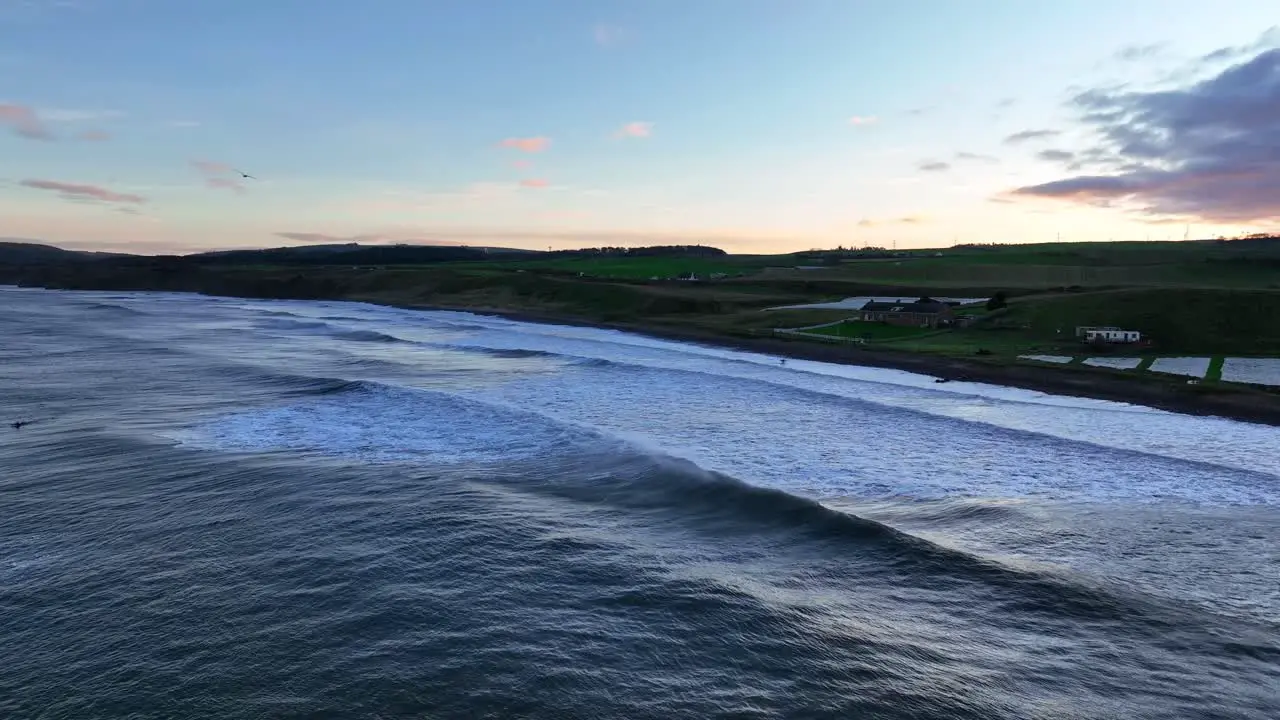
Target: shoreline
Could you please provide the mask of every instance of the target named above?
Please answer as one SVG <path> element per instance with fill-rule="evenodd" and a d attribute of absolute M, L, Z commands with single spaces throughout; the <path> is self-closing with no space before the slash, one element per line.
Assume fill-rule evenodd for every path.
<path fill-rule="evenodd" d="M 469 313 L 537 324 L 550 324 L 621 331 L 659 339 L 829 363 L 898 370 L 951 381 L 966 381 L 1041 392 L 1054 395 L 1105 400 L 1200 417 L 1218 417 L 1231 420 L 1280 427 L 1280 394 L 1242 388 L 1184 384 L 1178 376 L 1160 377 L 1118 375 L 1121 371 L 1087 367 L 1043 367 L 994 363 L 941 356 L 787 339 L 773 335 L 752 337 L 721 334 L 697 329 L 639 323 L 613 323 L 553 314 L 503 309 L 373 302 L 413 310 Z"/>
<path fill-rule="evenodd" d="M 1177 376 L 1123 375 L 1121 371 L 1079 366 L 1044 367 L 908 352 L 843 344 L 813 342 L 774 335 L 736 335 L 691 327 L 649 322 L 611 322 L 564 314 L 486 306 L 461 306 L 428 303 L 407 303 L 359 294 L 331 297 L 262 298 L 238 293 L 206 292 L 189 289 L 147 289 L 135 288 L 111 288 L 123 292 L 186 292 L 198 295 L 252 299 L 282 299 L 355 302 L 419 311 L 458 312 L 504 318 L 515 321 L 614 330 L 659 339 L 772 355 L 784 358 L 898 370 L 951 381 L 968 381 L 1064 396 L 1103 400 L 1202 417 L 1216 417 L 1280 428 L 1280 394 L 1243 386 L 1205 384 L 1189 385 Z M 47 290 L 104 290 L 97 288 L 43 288 Z"/>

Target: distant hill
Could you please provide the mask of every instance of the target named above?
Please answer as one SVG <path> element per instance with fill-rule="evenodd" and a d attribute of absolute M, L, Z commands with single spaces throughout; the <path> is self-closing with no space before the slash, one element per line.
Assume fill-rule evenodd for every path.
<path fill-rule="evenodd" d="M 268 248 L 209 251 L 180 255 L 150 255 L 72 251 L 19 238 L 0 238 L 0 264 L 17 265 L 51 265 L 71 263 L 101 262 L 131 266 L 160 264 L 167 267 L 248 266 L 318 266 L 337 265 L 358 266 L 423 265 L 436 263 L 496 260 L 518 260 L 534 258 L 638 258 L 642 257 L 717 258 L 727 255 L 722 249 L 703 246 L 606 247 L 569 250 L 546 251 L 496 247 L 477 247 L 454 245 L 370 245 L 354 243 L 291 246 Z"/>
<path fill-rule="evenodd" d="M 21 238 L 0 238 L 0 263 L 16 265 L 79 262 L 90 262 L 113 257 L 123 257 L 119 254 L 68 250 L 49 245 L 31 242 Z"/>
<path fill-rule="evenodd" d="M 220 251 L 182 256 L 173 260 L 184 264 L 215 265 L 361 265 L 424 264 L 457 261 L 480 261 L 492 258 L 487 250 L 460 246 L 428 245 L 361 245 L 353 243 L 341 245 L 316 245 L 249 250 Z"/>

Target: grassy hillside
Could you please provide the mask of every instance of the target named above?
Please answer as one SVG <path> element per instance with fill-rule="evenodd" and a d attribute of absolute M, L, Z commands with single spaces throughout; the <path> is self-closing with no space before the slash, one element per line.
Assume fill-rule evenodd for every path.
<path fill-rule="evenodd" d="M 1073 335 L 1079 325 L 1111 325 L 1140 331 L 1154 344 L 1143 352 L 1160 354 L 1280 356 L 1280 292 L 1195 289 L 1131 289 L 1111 291 L 1033 296 L 1014 300 L 1006 311 L 993 314 L 989 320 L 975 327 L 896 343 L 900 348 L 963 355 L 984 348 L 1002 356 L 1031 352 L 1063 352 L 1078 354 L 1088 352 Z M 1131 348 L 1116 348 L 1114 352 L 1125 354 L 1133 352 Z"/>
<path fill-rule="evenodd" d="M 821 270 L 791 270 L 777 276 L 816 281 L 850 281 L 866 283 L 941 288 L 998 286 L 1010 289 L 1041 289 L 1077 286 L 1085 288 L 1156 287 L 1176 287 L 1280 289 L 1280 240 L 1239 241 L 1147 242 L 1052 244 L 943 249 L 905 253 L 900 257 L 857 258 L 856 254 L 845 256 Z"/>

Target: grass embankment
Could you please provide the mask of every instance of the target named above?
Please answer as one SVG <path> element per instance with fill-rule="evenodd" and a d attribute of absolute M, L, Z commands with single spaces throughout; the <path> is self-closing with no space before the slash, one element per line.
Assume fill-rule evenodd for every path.
<path fill-rule="evenodd" d="M 959 355 L 976 353 L 980 347 L 998 356 L 1013 357 L 1026 353 L 1099 354 L 1098 350 L 1083 346 L 1074 335 L 1077 325 L 1105 325 L 1138 330 L 1153 343 L 1141 349 L 1141 354 L 1216 356 L 1280 356 L 1280 292 L 1191 289 L 1132 289 L 1102 292 L 1054 294 L 1015 298 L 1006 310 L 973 327 L 897 342 L 894 346 L 914 351 Z M 1113 346 L 1112 354 L 1135 354 L 1138 348 Z"/>

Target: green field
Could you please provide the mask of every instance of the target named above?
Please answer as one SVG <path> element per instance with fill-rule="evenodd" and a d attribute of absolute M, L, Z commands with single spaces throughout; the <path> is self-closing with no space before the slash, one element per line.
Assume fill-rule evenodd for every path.
<path fill-rule="evenodd" d="M 858 320 L 850 320 L 808 329 L 807 333 L 864 340 L 868 342 L 889 342 L 938 334 L 939 331 L 930 328 L 908 327 L 898 326 L 875 322 L 866 322 Z"/>
<path fill-rule="evenodd" d="M 972 327 L 895 343 L 900 348 L 936 353 L 967 354 L 982 348 L 1007 357 L 1026 353 L 1097 354 L 1078 341 L 1073 333 L 1079 325 L 1108 325 L 1139 330 L 1152 344 L 1140 351 L 1146 354 L 1235 355 L 1280 356 L 1280 292 L 1161 288 L 1039 295 L 1013 299 L 1006 311 Z M 1137 349 L 1115 348 L 1116 354 L 1133 354 Z"/>
<path fill-rule="evenodd" d="M 819 271 L 794 271 L 790 277 L 891 285 L 944 288 L 997 286 L 1012 289 L 1147 287 L 1193 287 L 1233 289 L 1280 289 L 1280 243 L 1218 242 L 1129 242 L 1026 245 L 1009 245 L 990 248 L 962 248 L 914 251 L 899 258 L 881 259 L 846 258 Z"/>

